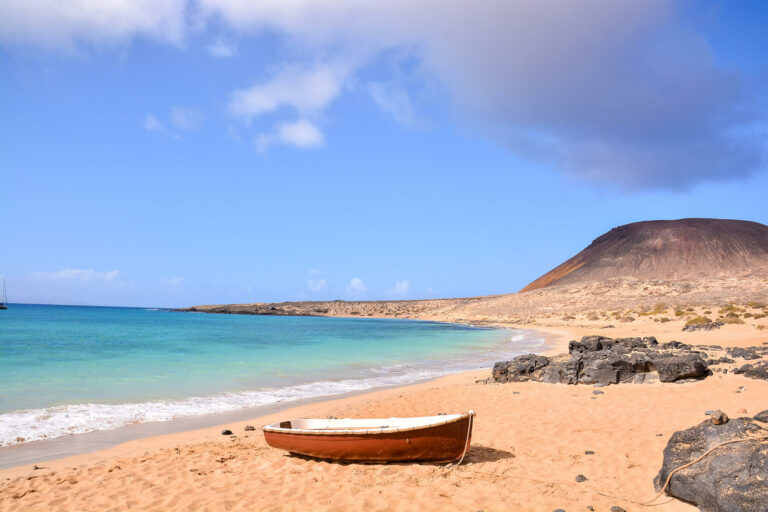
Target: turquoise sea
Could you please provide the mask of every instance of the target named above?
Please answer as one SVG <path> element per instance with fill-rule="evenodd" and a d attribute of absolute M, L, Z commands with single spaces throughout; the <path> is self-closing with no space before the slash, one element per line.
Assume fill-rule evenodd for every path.
<path fill-rule="evenodd" d="M 543 339 L 532 332 L 475 328 L 461 325 L 407 320 L 221 315 L 135 308 L 34 305 L 11 304 L 8 310 L 0 312 L 0 446 L 151 421 L 165 421 L 181 417 L 227 411 L 288 400 L 335 394 L 421 380 L 447 373 L 490 366 L 494 361 L 530 351 L 543 344 Z"/>

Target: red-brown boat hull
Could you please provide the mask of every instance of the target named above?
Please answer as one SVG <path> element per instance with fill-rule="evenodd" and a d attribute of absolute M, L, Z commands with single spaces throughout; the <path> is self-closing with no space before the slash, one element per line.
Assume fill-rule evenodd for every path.
<path fill-rule="evenodd" d="M 266 441 L 270 446 L 290 452 L 322 459 L 374 462 L 431 461 L 448 462 L 458 460 L 471 443 L 470 416 L 465 416 L 454 422 L 411 430 L 392 432 L 355 434 L 354 432 L 330 435 L 264 431 Z"/>

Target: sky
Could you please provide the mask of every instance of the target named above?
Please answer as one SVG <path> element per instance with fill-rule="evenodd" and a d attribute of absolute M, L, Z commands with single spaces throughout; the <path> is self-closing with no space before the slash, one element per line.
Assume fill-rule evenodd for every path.
<path fill-rule="evenodd" d="M 512 293 L 570 257 L 612 227 L 643 220 L 707 217 L 742 219 L 768 224 L 768 86 L 768 1 L 447 1 L 267 0 L 0 0 L 0 273 L 7 281 L 9 302 L 168 307 L 216 303 L 343 299 L 408 299 Z"/>

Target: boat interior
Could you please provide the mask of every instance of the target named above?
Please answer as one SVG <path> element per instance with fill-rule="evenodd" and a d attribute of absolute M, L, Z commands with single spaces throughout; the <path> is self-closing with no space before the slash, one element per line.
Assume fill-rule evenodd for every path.
<path fill-rule="evenodd" d="M 338 419 L 334 418 L 322 419 L 297 419 L 279 422 L 265 426 L 263 429 L 281 431 L 289 430 L 296 431 L 322 431 L 326 433 L 356 431 L 373 431 L 377 432 L 421 428 L 448 423 L 455 421 L 467 415 L 465 414 L 440 415 L 423 417 L 366 419 L 354 419 L 348 418 Z"/>

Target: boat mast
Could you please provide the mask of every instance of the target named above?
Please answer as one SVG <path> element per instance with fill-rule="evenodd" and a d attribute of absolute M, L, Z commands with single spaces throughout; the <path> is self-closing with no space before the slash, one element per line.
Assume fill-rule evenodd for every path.
<path fill-rule="evenodd" d="M 7 303 L 6 288 L 5 279 L 3 279 L 3 296 L 2 303 L 0 303 L 1 304 L 5 306 Z"/>

